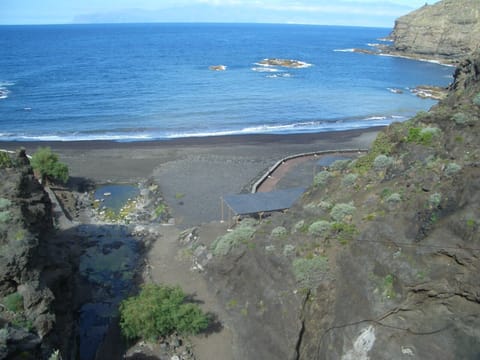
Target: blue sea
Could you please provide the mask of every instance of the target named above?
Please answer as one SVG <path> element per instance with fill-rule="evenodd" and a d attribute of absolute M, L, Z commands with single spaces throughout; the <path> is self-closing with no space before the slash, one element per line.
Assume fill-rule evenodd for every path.
<path fill-rule="evenodd" d="M 316 132 L 365 128 L 407 119 L 419 111 L 429 109 L 436 102 L 418 98 L 409 90 L 420 84 L 446 86 L 452 79 L 453 68 L 433 63 L 351 52 L 353 48 L 371 48 L 389 34 L 390 29 L 378 28 L 289 25 L 226 24 L 107 24 L 97 25 L 0 26 L 0 141 L 50 141 L 97 140 L 136 141 L 218 135 L 272 133 L 276 134 Z M 303 62 L 304 66 L 296 68 L 260 65 L 261 60 L 269 58 L 291 59 Z M 226 71 L 212 71 L 209 66 L 225 65 Z"/>

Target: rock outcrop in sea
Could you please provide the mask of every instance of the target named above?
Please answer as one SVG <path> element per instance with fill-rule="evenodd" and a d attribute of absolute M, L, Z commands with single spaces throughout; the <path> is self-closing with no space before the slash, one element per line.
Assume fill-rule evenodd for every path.
<path fill-rule="evenodd" d="M 479 48 L 480 28 L 480 2 L 476 0 L 443 0 L 431 5 L 426 5 L 396 20 L 394 29 L 390 36 L 394 44 L 387 50 L 393 54 L 430 59 L 455 60 L 460 59 Z"/>

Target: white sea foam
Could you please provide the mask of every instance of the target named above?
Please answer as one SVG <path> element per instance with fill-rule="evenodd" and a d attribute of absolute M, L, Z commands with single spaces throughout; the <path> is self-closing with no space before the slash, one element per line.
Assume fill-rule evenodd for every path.
<path fill-rule="evenodd" d="M 8 98 L 8 96 L 10 92 L 8 88 L 9 87 L 14 85 L 15 84 L 14 82 L 4 81 L 0 81 L 0 100 Z"/>
<path fill-rule="evenodd" d="M 279 74 L 268 75 L 265 77 L 270 78 L 288 78 L 293 76 L 289 73 L 277 73 Z"/>
<path fill-rule="evenodd" d="M 346 49 L 335 49 L 332 51 L 337 52 L 355 52 L 355 49 L 353 48 L 348 48 Z"/>
<path fill-rule="evenodd" d="M 377 47 L 381 44 L 377 43 L 367 43 L 367 46 L 372 47 Z"/>
<path fill-rule="evenodd" d="M 251 68 L 252 71 L 259 72 L 280 72 L 280 70 L 274 67 L 266 66 L 264 67 L 255 67 Z"/>
<path fill-rule="evenodd" d="M 418 61 L 431 63 L 449 67 L 455 67 L 455 65 L 451 64 L 442 63 L 441 61 L 430 59 L 417 58 L 413 58 L 408 56 L 394 54 L 380 53 L 378 55 L 387 57 L 402 58 L 412 60 L 416 60 Z"/>
<path fill-rule="evenodd" d="M 385 120 L 388 118 L 385 116 L 371 116 L 373 117 L 369 117 L 364 120 Z"/>

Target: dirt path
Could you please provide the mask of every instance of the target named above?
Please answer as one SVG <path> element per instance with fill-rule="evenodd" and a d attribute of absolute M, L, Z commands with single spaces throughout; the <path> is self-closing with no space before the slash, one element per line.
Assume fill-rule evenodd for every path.
<path fill-rule="evenodd" d="M 199 302 L 203 310 L 215 314 L 223 326 L 219 331 L 206 335 L 201 335 L 190 339 L 194 347 L 194 352 L 197 360 L 210 360 L 214 359 L 233 360 L 233 349 L 232 334 L 228 327 L 221 321 L 224 317 L 222 310 L 215 297 L 208 289 L 207 282 L 202 275 L 196 270 L 191 270 L 192 264 L 188 251 L 184 250 L 179 246 L 178 241 L 180 230 L 172 226 L 163 226 L 158 229 L 160 236 L 156 242 L 154 243 L 147 256 L 147 267 L 145 275 L 148 282 L 152 282 L 158 284 L 179 285 L 188 295 L 193 295 L 195 300 Z M 217 224 L 211 234 L 212 237 L 226 231 L 225 225 Z"/>

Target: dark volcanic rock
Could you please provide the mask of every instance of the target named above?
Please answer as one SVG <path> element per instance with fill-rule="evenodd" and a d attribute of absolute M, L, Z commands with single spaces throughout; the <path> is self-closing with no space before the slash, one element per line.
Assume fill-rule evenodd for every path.
<path fill-rule="evenodd" d="M 0 304 L 0 322 L 2 326 L 0 340 L 0 348 L 7 358 L 15 359 L 17 355 L 27 359 L 46 359 L 55 348 L 62 348 L 72 334 L 72 330 L 66 327 L 59 334 L 55 330 L 55 326 L 66 325 L 58 319 L 60 304 L 71 299 L 72 269 L 68 253 L 70 249 L 57 243 L 53 229 L 52 206 L 48 195 L 35 178 L 24 151 L 20 151 L 12 162 L 13 166 L 6 168 L 0 168 Z M 73 311 L 71 306 L 65 306 L 62 314 L 69 314 L 65 318 L 73 319 Z"/>
<path fill-rule="evenodd" d="M 480 105 L 480 52 L 461 62 L 447 96 L 428 113 L 421 113 L 409 121 L 392 125 L 379 134 L 368 154 L 341 170 L 331 170 L 328 183 L 310 188 L 296 206 L 284 214 L 276 214 L 258 222 L 252 237 L 243 238 L 233 230 L 228 237 L 230 249 L 227 255 L 218 254 L 208 263 L 206 271 L 230 318 L 225 320 L 235 334 L 237 358 L 326 359 L 476 359 L 480 353 L 480 284 L 478 280 L 480 269 Z M 357 177 L 353 189 L 339 186 L 344 178 L 352 174 Z M 217 246 L 227 243 L 218 240 L 212 247 L 214 255 Z M 389 166 L 382 168 L 380 159 Z"/>

